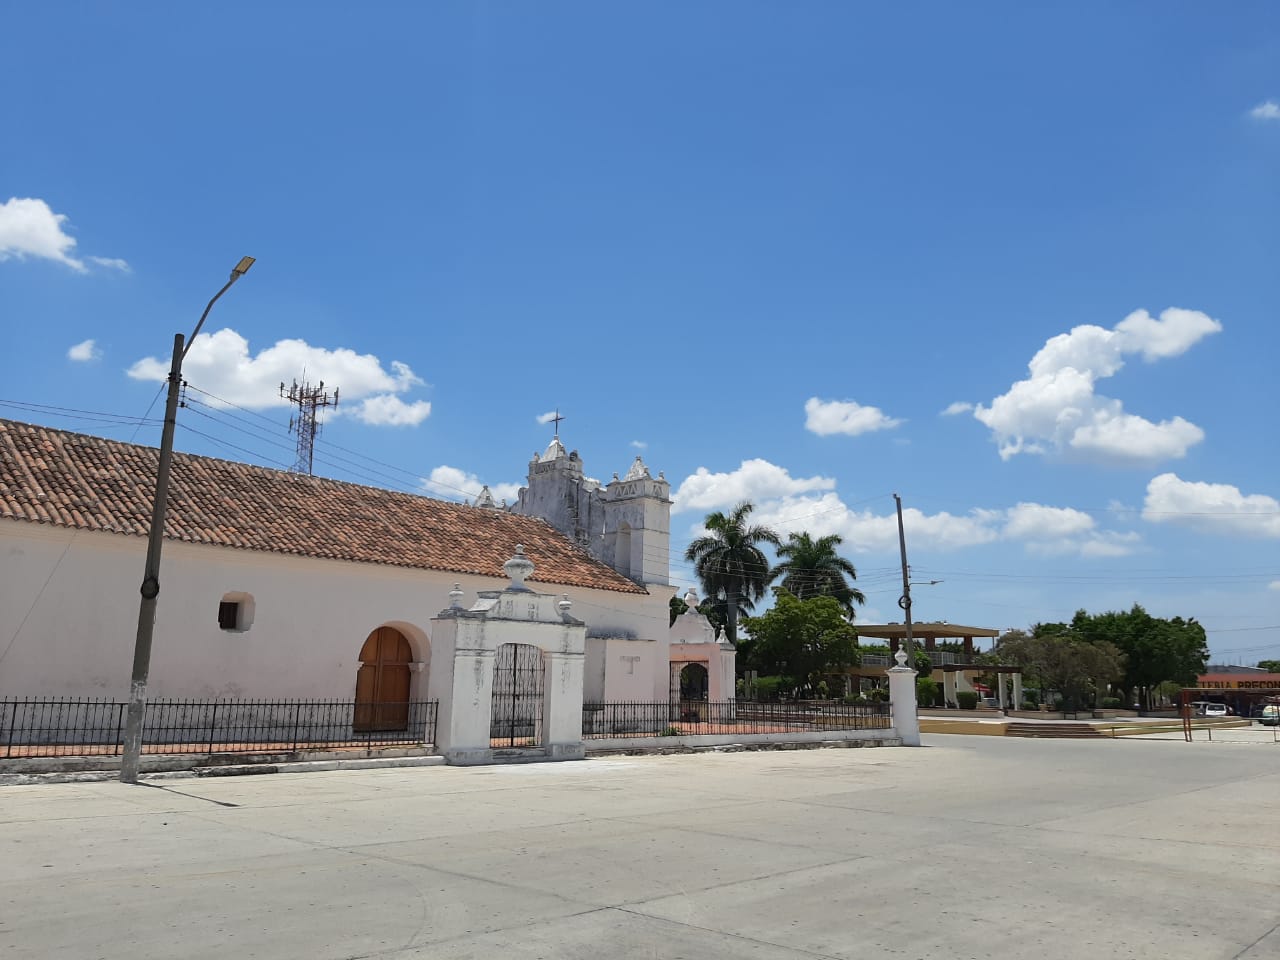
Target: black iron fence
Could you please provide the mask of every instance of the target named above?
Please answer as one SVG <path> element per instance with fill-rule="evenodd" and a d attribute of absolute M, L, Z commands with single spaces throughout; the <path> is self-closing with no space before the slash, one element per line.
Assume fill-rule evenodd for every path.
<path fill-rule="evenodd" d="M 762 734 L 804 731 L 835 731 L 889 729 L 892 724 L 889 703 L 851 704 L 838 703 L 824 704 L 764 703 L 744 701 L 713 702 L 687 700 L 667 702 L 605 702 L 583 704 L 583 739 L 724 734 Z"/>
<path fill-rule="evenodd" d="M 157 699 L 146 702 L 143 724 L 143 752 L 150 754 L 220 754 L 422 745 L 435 742 L 437 701 L 418 701 L 371 705 L 352 701 L 300 700 L 195 700 Z M 69 756 L 116 756 L 122 753 L 127 703 L 113 700 L 58 698 L 0 699 L 0 758 L 40 758 Z"/>

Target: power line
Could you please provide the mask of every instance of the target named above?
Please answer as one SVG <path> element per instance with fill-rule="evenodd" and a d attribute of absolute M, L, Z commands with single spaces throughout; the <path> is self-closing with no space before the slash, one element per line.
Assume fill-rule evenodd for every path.
<path fill-rule="evenodd" d="M 149 420 L 145 417 L 137 417 L 121 414 L 29 402 L 6 400 L 0 400 L 0 406 L 36 413 L 68 419 L 107 423 L 120 426 L 142 425 L 148 423 L 159 423 L 159 420 Z"/>

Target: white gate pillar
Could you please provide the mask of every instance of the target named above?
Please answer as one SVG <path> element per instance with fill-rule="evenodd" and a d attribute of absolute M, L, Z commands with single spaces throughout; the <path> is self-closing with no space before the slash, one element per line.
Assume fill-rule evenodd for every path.
<path fill-rule="evenodd" d="M 491 707 L 495 652 L 480 646 L 483 641 L 483 625 L 455 619 L 436 618 L 433 622 L 436 639 L 433 651 L 434 668 L 428 674 L 428 695 L 439 702 L 435 742 L 437 750 L 451 763 L 461 764 L 489 762 Z"/>
<path fill-rule="evenodd" d="M 566 652 L 554 651 L 544 655 L 544 697 L 541 739 L 550 759 L 581 759 L 586 756 L 582 739 L 584 654 L 580 652 Z"/>
<path fill-rule="evenodd" d="M 1023 698 L 1022 681 L 1022 674 L 1019 672 L 1012 674 L 1014 709 L 1022 709 Z"/>
<path fill-rule="evenodd" d="M 917 710 L 915 680 L 918 672 L 906 665 L 907 659 L 906 651 L 900 648 L 895 656 L 898 665 L 888 670 L 892 722 L 896 732 L 904 746 L 921 746 L 921 741 Z"/>

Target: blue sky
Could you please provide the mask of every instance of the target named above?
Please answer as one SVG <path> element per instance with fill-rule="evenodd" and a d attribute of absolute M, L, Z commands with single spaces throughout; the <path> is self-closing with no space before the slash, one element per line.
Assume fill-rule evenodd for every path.
<path fill-rule="evenodd" d="M 563 439 L 603 481 L 639 454 L 675 488 L 672 578 L 691 582 L 679 552 L 704 513 L 748 496 L 781 532 L 841 533 L 869 598 L 862 620 L 898 619 L 893 491 L 903 495 L 914 577 L 944 582 L 916 590 L 915 616 L 1003 628 L 1141 603 L 1157 615 L 1199 617 L 1219 658 L 1248 663 L 1280 655 L 1280 458 L 1276 455 L 1280 188 L 1280 12 L 1272 3 L 977 4 L 719 3 L 615 5 L 549 2 L 450 4 L 19 5 L 6 8 L 0 115 L 0 318 L 10 350 L 0 416 L 156 444 L 155 397 L 175 332 L 186 333 L 242 254 L 259 263 L 216 307 L 186 366 L 193 404 L 180 415 L 179 449 L 287 467 L 294 456 L 278 382 L 308 375 L 343 395 L 317 446 L 316 473 L 458 499 L 482 481 L 509 496 L 552 431 L 538 416 L 560 407 Z"/>

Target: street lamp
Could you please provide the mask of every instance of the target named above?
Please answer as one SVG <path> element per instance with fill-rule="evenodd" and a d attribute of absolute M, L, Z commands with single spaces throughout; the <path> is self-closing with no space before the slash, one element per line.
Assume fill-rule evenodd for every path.
<path fill-rule="evenodd" d="M 182 363 L 214 304 L 256 261 L 246 255 L 234 267 L 227 282 L 208 303 L 187 343 L 181 333 L 175 335 L 171 366 L 168 378 L 168 391 L 144 575 L 140 590 L 141 598 L 126 719 L 120 780 L 126 783 L 137 783 L 142 742 L 142 725 L 158 595 L 160 591 L 159 574 L 176 417 L 179 402 Z"/>

